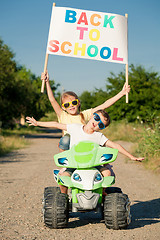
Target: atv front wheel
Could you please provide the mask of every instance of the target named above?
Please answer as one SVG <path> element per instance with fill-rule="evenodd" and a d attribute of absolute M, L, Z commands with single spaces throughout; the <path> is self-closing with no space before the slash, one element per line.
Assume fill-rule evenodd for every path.
<path fill-rule="evenodd" d="M 58 187 L 49 187 L 44 189 L 43 209 L 44 222 L 46 226 L 57 229 L 58 228 L 62 228 L 66 227 L 68 223 L 69 213 L 68 195 L 60 192 L 60 191 Z"/>
<path fill-rule="evenodd" d="M 130 203 L 129 199 L 127 195 L 122 193 L 110 193 L 105 197 L 104 204 L 104 216 L 105 224 L 107 228 L 116 230 L 121 229 L 126 229 L 129 224 L 131 220 L 130 209 Z"/>

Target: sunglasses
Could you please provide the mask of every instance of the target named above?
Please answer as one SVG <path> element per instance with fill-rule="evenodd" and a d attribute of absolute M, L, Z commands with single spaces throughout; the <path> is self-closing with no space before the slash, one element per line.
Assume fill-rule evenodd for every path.
<path fill-rule="evenodd" d="M 80 100 L 76 99 L 70 102 L 64 103 L 63 102 L 62 106 L 67 109 L 69 107 L 70 107 L 71 104 L 74 106 L 78 105 L 79 101 Z"/>
<path fill-rule="evenodd" d="M 100 123 L 98 123 L 99 129 L 101 129 L 101 130 L 105 128 L 105 126 L 103 122 L 101 120 L 100 116 L 96 113 L 92 114 L 94 115 L 94 120 Z"/>

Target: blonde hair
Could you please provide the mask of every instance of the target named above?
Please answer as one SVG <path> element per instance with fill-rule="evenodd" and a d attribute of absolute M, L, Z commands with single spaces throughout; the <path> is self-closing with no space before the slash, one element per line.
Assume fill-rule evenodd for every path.
<path fill-rule="evenodd" d="M 72 96 L 76 98 L 74 99 L 78 99 L 80 103 L 80 100 L 77 95 L 77 94 L 71 91 L 68 91 L 64 92 L 61 96 L 61 105 L 63 102 L 64 98 L 69 97 L 67 96 Z M 85 124 L 85 121 L 83 113 L 81 111 L 81 103 L 78 108 L 80 116 L 81 116 L 81 120 L 82 124 Z"/>

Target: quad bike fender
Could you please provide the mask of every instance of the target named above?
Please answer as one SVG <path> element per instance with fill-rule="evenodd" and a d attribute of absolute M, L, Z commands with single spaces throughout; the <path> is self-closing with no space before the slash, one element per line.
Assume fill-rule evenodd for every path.
<path fill-rule="evenodd" d="M 73 187 L 73 182 L 72 184 L 71 177 L 69 176 L 65 176 L 59 175 L 60 170 L 56 169 L 52 172 L 54 173 L 54 177 L 56 182 L 61 185 L 66 185 L 64 186 L 71 188 L 69 187 Z"/>
<path fill-rule="evenodd" d="M 58 184 L 63 185 L 69 188 L 72 188 L 74 186 L 71 180 L 71 177 L 69 176 L 58 176 Z"/>
<path fill-rule="evenodd" d="M 113 176 L 108 176 L 103 178 L 102 187 L 104 188 L 109 187 L 115 183 L 115 177 Z"/>

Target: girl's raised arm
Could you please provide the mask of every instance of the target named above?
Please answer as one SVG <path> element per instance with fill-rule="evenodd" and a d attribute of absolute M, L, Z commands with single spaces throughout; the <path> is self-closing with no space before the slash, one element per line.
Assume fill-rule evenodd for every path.
<path fill-rule="evenodd" d="M 57 116 L 59 117 L 62 111 L 62 110 L 60 106 L 56 100 L 53 94 L 53 92 L 50 86 L 49 80 L 49 76 L 48 71 L 46 73 L 42 73 L 41 75 L 41 79 L 43 82 L 43 79 L 46 83 L 47 94 L 50 102 L 53 108 L 56 113 Z"/>
<path fill-rule="evenodd" d="M 104 109 L 102 110 L 104 110 L 112 105 L 127 93 L 131 92 L 130 91 L 130 85 L 127 86 L 126 83 L 125 83 L 122 90 L 116 95 L 113 97 L 107 100 L 102 104 L 92 109 L 92 113 L 96 112 L 98 110 Z"/>

